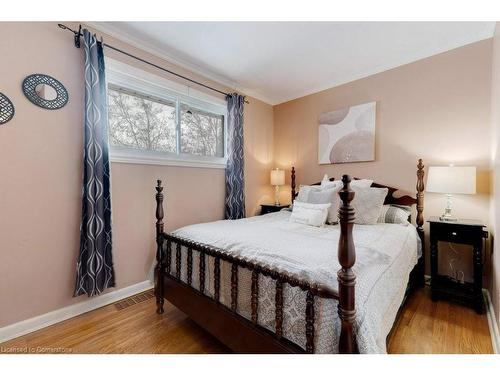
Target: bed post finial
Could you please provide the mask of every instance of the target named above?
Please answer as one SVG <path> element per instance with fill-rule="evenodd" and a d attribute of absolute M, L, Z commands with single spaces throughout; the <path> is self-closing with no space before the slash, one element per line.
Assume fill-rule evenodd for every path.
<path fill-rule="evenodd" d="M 295 177 L 295 170 L 294 166 L 292 166 L 291 173 L 291 203 L 293 204 L 296 194 L 295 190 L 296 186 Z"/>
<path fill-rule="evenodd" d="M 157 218 L 156 224 L 157 234 L 163 232 L 163 225 L 164 227 L 163 220 L 164 215 L 163 208 L 163 191 L 162 182 L 161 180 L 157 180 L 156 192 L 156 220 Z"/>
<path fill-rule="evenodd" d="M 424 206 L 424 173 L 425 175 L 424 168 L 423 160 L 419 158 L 417 166 L 417 183 L 416 188 L 417 192 L 416 196 L 417 202 L 417 215 L 416 222 L 418 229 L 422 229 L 424 222 L 423 212 Z"/>
<path fill-rule="evenodd" d="M 155 271 L 156 275 L 155 291 L 156 297 L 157 308 L 156 312 L 161 315 L 164 311 L 163 285 L 164 279 L 163 275 L 165 270 L 163 245 L 164 239 L 163 235 L 164 233 L 164 226 L 163 219 L 164 215 L 163 206 L 163 192 L 162 181 L 158 179 L 156 188 L 156 236 L 157 248 L 156 257 L 157 263 Z"/>
<path fill-rule="evenodd" d="M 418 262 L 415 283 L 416 287 L 421 287 L 425 286 L 425 238 L 423 224 L 424 226 L 424 218 L 423 214 L 424 206 L 424 189 L 425 191 L 424 178 L 425 173 L 424 170 L 424 165 L 422 159 L 419 159 L 417 166 L 417 182 L 416 186 L 417 214 L 416 220 L 417 232 L 419 236 L 421 241 L 422 253 L 421 257 Z"/>
<path fill-rule="evenodd" d="M 338 258 L 341 268 L 338 272 L 339 294 L 338 313 L 341 320 L 341 331 L 339 343 L 339 353 L 358 353 L 355 331 L 354 333 L 355 311 L 355 275 L 352 269 L 355 263 L 356 257 L 352 233 L 355 216 L 355 212 L 351 204 L 355 194 L 350 188 L 351 177 L 347 175 L 342 176 L 343 187 L 339 192 L 342 203 L 339 209 L 340 234 L 338 248 Z"/>

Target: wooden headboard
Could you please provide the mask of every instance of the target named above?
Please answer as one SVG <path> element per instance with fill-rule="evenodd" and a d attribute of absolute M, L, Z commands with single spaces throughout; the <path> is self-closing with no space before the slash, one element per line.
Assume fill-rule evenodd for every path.
<path fill-rule="evenodd" d="M 371 187 L 384 188 L 388 188 L 388 193 L 383 204 L 403 205 L 408 206 L 416 205 L 417 213 L 416 223 L 418 228 L 422 228 L 424 220 L 423 216 L 424 180 L 424 165 L 422 159 L 418 159 L 417 172 L 416 196 L 414 197 L 407 195 L 397 197 L 393 194 L 400 190 L 400 189 L 373 182 Z M 291 175 L 291 197 L 293 202 L 297 195 L 296 191 L 295 168 L 292 166 Z M 322 183 L 318 182 L 311 185 L 319 185 Z M 334 181 L 334 178 L 330 178 L 330 181 Z"/>

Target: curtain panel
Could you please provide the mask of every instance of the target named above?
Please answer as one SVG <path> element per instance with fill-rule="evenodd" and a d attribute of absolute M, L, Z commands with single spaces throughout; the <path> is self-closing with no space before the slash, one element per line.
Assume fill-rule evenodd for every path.
<path fill-rule="evenodd" d="M 244 145 L 243 128 L 244 96 L 234 93 L 227 97 L 228 105 L 228 127 L 227 164 L 225 177 L 226 185 L 225 210 L 225 219 L 239 219 L 245 217 L 244 175 Z"/>
<path fill-rule="evenodd" d="M 115 286 L 115 276 L 112 258 L 112 235 L 109 156 L 107 94 L 104 59 L 102 44 L 86 28 L 83 32 L 85 59 L 84 69 L 85 87 L 84 144 L 82 202 L 82 218 L 80 232 L 80 250 L 77 265 L 77 275 L 74 296 L 85 294 L 92 296 L 99 295 L 107 288 Z"/>

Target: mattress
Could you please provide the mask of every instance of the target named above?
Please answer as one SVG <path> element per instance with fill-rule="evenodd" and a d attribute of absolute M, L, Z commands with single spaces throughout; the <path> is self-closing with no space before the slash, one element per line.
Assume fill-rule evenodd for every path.
<path fill-rule="evenodd" d="M 281 211 L 275 213 L 238 220 L 224 220 L 187 226 L 174 231 L 174 235 L 212 246 L 241 257 L 266 264 L 310 281 L 324 283 L 334 290 L 338 290 L 337 273 L 340 267 L 337 257 L 337 251 L 340 229 L 338 225 L 318 228 L 289 222 L 290 211 Z M 386 353 L 386 338 L 392 327 L 398 310 L 403 300 L 410 273 L 417 262 L 419 251 L 419 238 L 414 225 L 384 224 L 369 225 L 354 225 L 353 234 L 356 251 L 356 263 L 353 268 L 356 275 L 356 329 L 358 346 L 361 353 Z M 340 320 L 337 313 L 337 300 L 315 297 L 315 340 L 314 345 L 316 353 L 337 353 L 340 330 Z M 306 292 L 285 283 L 283 290 L 284 305 L 283 336 L 305 349 L 306 342 L 305 325 Z M 273 332 L 275 324 L 275 281 L 260 274 L 259 279 L 258 324 Z M 251 315 L 251 271 L 240 267 L 238 271 L 238 294 L 237 313 L 250 320 Z M 231 264 L 221 260 L 220 302 L 229 307 L 231 299 Z M 205 294 L 213 298 L 214 291 L 214 258 L 206 256 Z M 192 287 L 199 289 L 199 253 L 193 250 L 193 264 Z M 181 250 L 181 280 L 187 282 L 187 248 Z M 176 253 L 174 248 L 171 259 L 171 272 L 175 272 Z"/>

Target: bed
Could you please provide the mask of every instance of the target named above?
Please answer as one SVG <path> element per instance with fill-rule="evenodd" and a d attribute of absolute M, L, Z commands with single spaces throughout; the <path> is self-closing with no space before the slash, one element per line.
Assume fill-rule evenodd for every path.
<path fill-rule="evenodd" d="M 157 249 L 155 273 L 155 289 L 158 314 L 163 313 L 164 298 L 168 300 L 235 352 L 252 353 L 385 353 L 386 340 L 405 297 L 414 289 L 424 284 L 423 179 L 424 173 L 422 160 L 418 160 L 416 197 L 396 196 L 397 189 L 389 187 L 384 204 L 416 205 L 416 225 L 381 224 L 373 225 L 354 225 L 354 210 L 351 205 L 354 194 L 350 187 L 351 178 L 344 174 L 340 193 L 339 224 L 315 227 L 289 222 L 290 212 L 285 211 L 239 220 L 226 220 L 187 226 L 170 233 L 164 233 L 163 188 L 159 179 L 156 188 L 156 233 Z M 295 170 L 292 168 L 292 200 L 295 199 Z M 373 182 L 373 187 L 387 187 Z"/>

